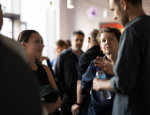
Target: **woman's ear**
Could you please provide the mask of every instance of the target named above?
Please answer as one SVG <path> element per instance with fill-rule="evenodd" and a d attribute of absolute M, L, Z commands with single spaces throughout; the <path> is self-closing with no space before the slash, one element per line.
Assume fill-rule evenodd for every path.
<path fill-rule="evenodd" d="M 72 44 L 72 40 L 70 40 L 71 46 Z"/>
<path fill-rule="evenodd" d="M 90 41 L 90 37 L 88 37 L 88 44 Z"/>
<path fill-rule="evenodd" d="M 25 49 L 26 47 L 26 45 L 24 41 L 22 41 L 21 44 Z"/>

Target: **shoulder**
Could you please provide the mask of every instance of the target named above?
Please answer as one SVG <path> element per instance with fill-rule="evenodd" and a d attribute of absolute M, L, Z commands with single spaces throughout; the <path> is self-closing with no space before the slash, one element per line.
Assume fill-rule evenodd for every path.
<path fill-rule="evenodd" d="M 42 66 L 46 72 L 48 76 L 52 76 L 50 75 L 52 74 L 48 66 L 43 64 L 42 65 Z"/>
<path fill-rule="evenodd" d="M 95 67 L 96 69 L 95 64 L 94 60 L 95 60 L 94 58 L 90 63 L 90 65 L 88 66 L 90 66 L 94 69 L 96 70 Z"/>
<path fill-rule="evenodd" d="M 43 64 L 42 63 L 43 68 L 47 71 L 49 70 L 49 67 Z"/>
<path fill-rule="evenodd" d="M 95 46 L 94 46 L 88 50 L 88 51 L 83 54 L 83 58 L 88 58 L 90 61 L 94 59 L 98 56 L 101 56 L 102 58 L 103 54 L 100 49 L 100 47 L 101 46 L 97 45 Z"/>
<path fill-rule="evenodd" d="M 14 51 L 20 56 L 24 59 L 23 60 L 27 61 L 26 60 L 26 55 L 24 50 L 20 43 L 19 43 L 14 40 L 4 36 L 0 34 L 0 38 L 3 43 L 8 47 Z"/>
<path fill-rule="evenodd" d="M 61 57 L 66 56 L 69 54 L 73 53 L 70 49 L 66 49 L 64 50 L 59 54 L 57 58 Z"/>
<path fill-rule="evenodd" d="M 71 53 L 72 54 L 73 53 L 71 48 L 67 49 L 66 49 L 62 51 L 62 55 L 66 55 Z"/>
<path fill-rule="evenodd" d="M 128 30 L 132 31 L 135 32 L 133 31 L 138 31 L 139 29 L 140 33 L 143 31 L 140 31 L 144 29 L 142 28 L 147 28 L 148 29 L 149 28 L 150 29 L 149 25 L 150 27 L 150 16 L 148 16 L 144 15 L 146 16 L 141 16 L 134 19 L 130 22 L 126 24 L 125 29 L 125 31 L 129 32 L 128 31 Z"/>
<path fill-rule="evenodd" d="M 95 65 L 94 59 L 95 60 L 94 58 L 90 63 L 92 64 L 90 65 Z"/>

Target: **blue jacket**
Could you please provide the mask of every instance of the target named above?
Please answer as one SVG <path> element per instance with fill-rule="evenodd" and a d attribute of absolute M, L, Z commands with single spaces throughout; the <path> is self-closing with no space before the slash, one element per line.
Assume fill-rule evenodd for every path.
<path fill-rule="evenodd" d="M 89 115 L 111 115 L 112 113 L 112 109 L 114 97 L 114 93 L 111 92 L 111 99 L 109 100 L 104 100 L 102 99 L 99 91 L 94 91 L 92 87 L 92 82 L 95 77 L 96 71 L 97 66 L 96 68 L 95 65 L 94 60 L 92 60 L 91 63 L 88 68 L 86 72 L 83 74 L 81 82 L 82 86 L 81 94 L 84 95 L 90 92 L 91 89 L 91 103 L 89 107 L 88 114 Z M 114 76 L 107 73 L 104 74 L 106 74 L 106 78 L 110 78 L 109 79 L 113 77 Z"/>

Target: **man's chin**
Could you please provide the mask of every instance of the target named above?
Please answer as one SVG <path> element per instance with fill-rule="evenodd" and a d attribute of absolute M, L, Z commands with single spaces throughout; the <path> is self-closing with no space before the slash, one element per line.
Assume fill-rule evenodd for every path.
<path fill-rule="evenodd" d="M 76 51 L 80 51 L 82 49 L 80 48 L 76 48 Z"/>

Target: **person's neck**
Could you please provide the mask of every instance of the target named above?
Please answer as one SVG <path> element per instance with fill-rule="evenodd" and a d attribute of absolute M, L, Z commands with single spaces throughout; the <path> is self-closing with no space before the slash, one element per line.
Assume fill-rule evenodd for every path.
<path fill-rule="evenodd" d="M 112 60 L 115 64 L 117 57 L 118 53 L 113 53 L 115 54 L 106 54 L 106 57 L 109 59 L 107 60 Z"/>
<path fill-rule="evenodd" d="M 135 18 L 139 17 L 140 16 L 146 15 L 142 7 L 143 6 L 138 6 L 137 8 L 131 9 L 133 11 L 129 13 L 129 21 L 131 21 Z"/>
<path fill-rule="evenodd" d="M 75 53 L 75 54 L 79 56 L 81 53 L 81 49 L 79 50 L 72 49 Z"/>
<path fill-rule="evenodd" d="M 93 47 L 94 46 L 99 45 L 99 43 L 89 43 L 89 49 Z"/>
<path fill-rule="evenodd" d="M 27 57 L 27 63 L 31 70 L 37 70 L 37 65 L 35 63 L 35 58 L 28 56 Z"/>

